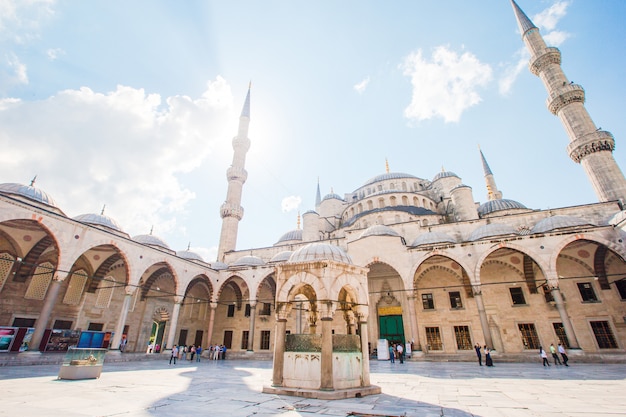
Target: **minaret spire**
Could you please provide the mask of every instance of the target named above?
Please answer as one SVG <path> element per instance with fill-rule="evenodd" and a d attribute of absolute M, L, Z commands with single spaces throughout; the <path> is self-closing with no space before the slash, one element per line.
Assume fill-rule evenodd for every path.
<path fill-rule="evenodd" d="M 243 185 L 247 178 L 247 173 L 245 169 L 245 158 L 250 146 L 250 140 L 248 137 L 248 130 L 250 119 L 250 96 L 251 84 L 250 82 L 247 94 L 240 117 L 238 133 L 232 140 L 233 151 L 234 150 L 232 163 L 227 172 L 228 189 L 226 199 L 220 208 L 220 212 L 222 219 L 222 226 L 218 251 L 218 261 L 223 261 L 226 252 L 235 250 L 238 230 L 238 223 L 242 219 L 244 212 L 241 202 Z"/>
<path fill-rule="evenodd" d="M 493 173 L 492 172 L 481 149 L 479 146 L 479 150 L 483 167 L 484 174 L 488 193 L 488 200 L 497 200 L 502 199 L 502 193 L 498 190 Z"/>
<path fill-rule="evenodd" d="M 571 159 L 581 164 L 591 182 L 599 201 L 626 201 L 626 179 L 612 155 L 616 143 L 612 134 L 596 126 L 584 106 L 585 94 L 583 87 L 568 80 L 561 68 L 561 53 L 558 48 L 547 46 L 538 29 L 520 8 L 515 1 L 511 0 L 523 40 L 531 55 L 529 66 L 530 71 L 541 78 L 548 93 L 547 106 L 552 113 L 559 117 L 570 139 L 567 150 Z"/>
<path fill-rule="evenodd" d="M 315 207 L 316 211 L 318 211 L 321 203 L 321 193 L 320 189 L 319 176 L 317 182 L 316 198 L 315 203 Z"/>

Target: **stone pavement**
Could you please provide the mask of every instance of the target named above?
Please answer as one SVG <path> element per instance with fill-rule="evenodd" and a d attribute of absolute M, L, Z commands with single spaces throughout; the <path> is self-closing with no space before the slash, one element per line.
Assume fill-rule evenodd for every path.
<path fill-rule="evenodd" d="M 494 368 L 479 367 L 477 363 L 409 362 L 405 364 L 371 361 L 371 383 L 382 387 L 382 394 L 358 398 L 330 401 L 262 394 L 262 387 L 271 383 L 272 362 L 239 360 L 188 362 L 170 365 L 164 360 L 105 363 L 100 379 L 70 381 L 57 379 L 59 365 L 16 366 L 0 367 L 0 416 L 22 417 L 41 416 L 81 417 L 86 416 L 148 416 L 171 417 L 194 416 L 239 417 L 250 416 L 261 417 L 278 416 L 282 417 L 407 416 L 499 417 L 538 416 L 558 417 L 569 416 L 602 417 L 626 415 L 626 364 L 571 364 L 569 368 L 553 366 L 545 368 L 539 363 L 497 363 Z"/>

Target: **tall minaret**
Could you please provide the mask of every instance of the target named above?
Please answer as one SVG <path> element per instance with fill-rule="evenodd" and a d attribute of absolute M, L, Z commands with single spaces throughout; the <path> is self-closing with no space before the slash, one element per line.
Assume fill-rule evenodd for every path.
<path fill-rule="evenodd" d="M 585 92 L 582 86 L 569 81 L 561 69 L 561 54 L 558 48 L 547 47 L 537 28 L 519 7 L 515 1 L 511 0 L 523 40 L 531 54 L 529 65 L 530 71 L 541 78 L 548 93 L 547 106 L 552 113 L 560 118 L 570 139 L 567 149 L 571 159 L 582 165 L 598 197 L 601 202 L 619 200 L 626 201 L 626 179 L 614 159 L 612 153 L 615 146 L 613 135 L 596 127 L 584 106 L 585 98 Z"/>
<path fill-rule="evenodd" d="M 484 156 L 483 152 L 479 148 L 486 184 L 487 189 L 488 193 L 488 200 L 497 200 L 502 199 L 502 192 L 499 191 L 495 182 L 495 178 Z"/>
<path fill-rule="evenodd" d="M 228 188 L 226 200 L 222 205 L 220 209 L 220 213 L 223 220 L 218 251 L 218 256 L 217 260 L 223 262 L 225 253 L 236 249 L 236 244 L 238 229 L 238 222 L 242 219 L 244 212 L 241 202 L 243 185 L 247 178 L 247 173 L 245 169 L 245 162 L 246 154 L 250 147 L 250 140 L 248 137 L 248 130 L 250 119 L 250 84 L 240 118 L 238 134 L 233 138 L 232 143 L 234 151 L 232 164 L 227 171 Z"/>

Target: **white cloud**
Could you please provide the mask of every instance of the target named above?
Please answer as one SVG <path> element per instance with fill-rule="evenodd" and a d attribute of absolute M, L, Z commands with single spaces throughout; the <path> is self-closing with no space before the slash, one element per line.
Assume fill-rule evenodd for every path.
<path fill-rule="evenodd" d="M 505 66 L 503 73 L 498 82 L 499 90 L 500 94 L 505 95 L 509 94 L 516 79 L 522 72 L 528 68 L 528 60 L 530 55 L 526 49 L 524 48 L 517 51 L 520 57 L 517 62 L 509 65 Z"/>
<path fill-rule="evenodd" d="M 283 198 L 283 199 L 281 203 L 281 208 L 283 212 L 287 212 L 295 210 L 300 206 L 302 200 L 301 197 L 297 196 L 290 196 Z"/>
<path fill-rule="evenodd" d="M 405 110 L 405 117 L 419 121 L 439 117 L 443 118 L 447 122 L 457 122 L 465 110 L 481 101 L 477 88 L 487 85 L 492 77 L 492 68 L 487 64 L 481 63 L 473 54 L 466 52 L 460 55 L 444 46 L 440 46 L 435 49 L 430 60 L 423 57 L 421 49 L 409 55 L 401 66 L 405 75 L 410 76 L 413 89 L 412 100 L 410 104 Z"/>
<path fill-rule="evenodd" d="M 367 77 L 357 84 L 353 86 L 354 90 L 361 94 L 363 93 L 369 84 L 370 80 L 370 78 L 368 75 Z"/>
<path fill-rule="evenodd" d="M 59 48 L 51 48 L 46 51 L 46 54 L 51 61 L 57 60 L 56 59 L 61 56 L 65 55 L 65 51 L 63 49 Z"/>
<path fill-rule="evenodd" d="M 207 160 L 217 146 L 215 142 L 232 135 L 232 128 L 227 122 L 235 117 L 231 87 L 219 76 L 215 81 L 209 82 L 205 92 L 199 100 L 181 96 L 168 97 L 164 105 L 159 94 L 148 94 L 142 89 L 120 86 L 115 91 L 99 93 L 87 88 L 62 91 L 46 100 L 31 102 L 9 99 L 0 100 L 0 146 L 5 150 L 0 155 L 0 176 L 7 182 L 27 183 L 34 175 L 38 175 L 37 186 L 52 195 L 68 216 L 97 212 L 106 204 L 106 214 L 114 218 L 131 235 L 148 233 L 154 224 L 157 235 L 177 230 L 176 215 L 184 212 L 189 201 L 195 197 L 194 193 L 181 185 L 177 175 L 191 171 Z"/>
<path fill-rule="evenodd" d="M 7 78 L 8 84 L 28 84 L 28 80 L 27 69 L 26 65 L 22 63 L 16 55 L 10 52 L 7 56 L 7 66 L 9 69 L 9 73 Z"/>
<path fill-rule="evenodd" d="M 53 7 L 57 4 L 55 0 L 0 0 L 0 40 L 6 40 L 13 43 L 22 44 L 40 36 L 40 30 L 42 25 L 55 15 Z"/>
<path fill-rule="evenodd" d="M 537 14 L 531 19 L 538 27 L 547 31 L 553 31 L 561 18 L 562 19 L 566 14 L 567 8 L 571 3 L 568 1 L 558 1 L 548 8 Z"/>

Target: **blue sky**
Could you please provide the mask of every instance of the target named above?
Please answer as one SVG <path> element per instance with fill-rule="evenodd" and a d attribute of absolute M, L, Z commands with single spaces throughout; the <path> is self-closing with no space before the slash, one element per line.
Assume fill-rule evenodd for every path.
<path fill-rule="evenodd" d="M 158 1 L 0 0 L 0 182 L 28 183 L 37 174 L 36 186 L 48 192 L 68 216 L 104 211 L 132 236 L 152 232 L 178 251 L 189 246 L 208 261 L 214 261 L 222 222 L 218 211 L 226 196 L 226 171 L 232 160 L 231 142 L 248 86 L 252 81 L 250 137 L 252 144 L 245 163 L 249 175 L 241 202 L 246 212 L 239 228 L 238 249 L 273 245 L 283 233 L 296 228 L 297 213 L 313 209 L 318 177 L 322 194 L 351 192 L 372 177 L 385 172 L 385 158 L 391 170 L 431 179 L 444 168 L 459 175 L 480 203 L 487 197 L 478 148 L 480 144 L 504 196 L 538 210 L 598 201 L 581 167 L 569 159 L 565 150 L 569 140 L 561 124 L 545 107 L 546 92 L 541 81 L 527 70 L 528 59 L 509 0 L 384 1 Z M 564 74 L 586 89 L 586 106 L 597 126 L 614 134 L 618 146 L 613 155 L 621 167 L 626 167 L 626 120 L 624 116 L 626 40 L 626 2 L 619 0 L 518 0 L 518 4 L 537 25 L 549 44 L 561 48 Z"/>

